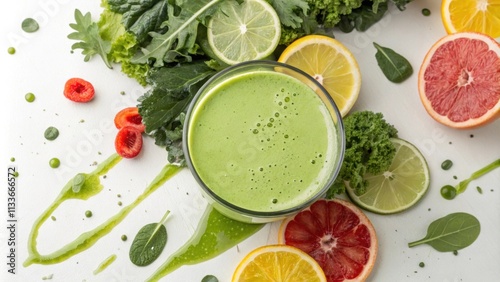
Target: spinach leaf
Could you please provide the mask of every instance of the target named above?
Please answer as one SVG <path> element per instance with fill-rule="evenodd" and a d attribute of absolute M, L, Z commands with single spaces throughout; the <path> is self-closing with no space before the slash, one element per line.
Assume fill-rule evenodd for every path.
<path fill-rule="evenodd" d="M 457 213 L 453 213 L 436 220 L 429 225 L 426 236 L 423 239 L 409 243 L 408 246 L 412 247 L 423 244 L 428 244 L 438 251 L 443 252 L 452 252 L 466 247 L 472 244 L 480 234 L 480 222 L 472 215 L 461 212 Z"/>
<path fill-rule="evenodd" d="M 391 81 L 397 83 L 401 82 L 410 77 L 414 70 L 408 60 L 393 50 L 389 48 L 383 47 L 374 42 L 373 44 L 377 50 L 377 52 L 375 56 L 378 64 L 385 76 Z"/>
<path fill-rule="evenodd" d="M 80 10 L 76 9 L 74 15 L 75 19 L 75 23 L 69 24 L 71 28 L 75 30 L 75 32 L 70 33 L 67 37 L 74 40 L 79 40 L 79 42 L 75 43 L 71 46 L 71 50 L 82 49 L 82 54 L 85 55 L 84 60 L 86 62 L 90 60 L 90 58 L 97 54 L 100 55 L 107 67 L 111 69 L 112 67 L 108 57 L 111 49 L 111 42 L 102 39 L 99 33 L 99 29 L 97 23 L 92 21 L 91 15 L 88 11 L 84 16 Z"/>
<path fill-rule="evenodd" d="M 166 31 L 166 29 L 160 26 L 168 19 L 168 0 L 142 0 L 138 1 L 124 0 L 108 0 L 108 5 L 110 10 L 123 15 L 122 23 L 126 30 L 133 33 L 136 37 L 139 44 L 141 44 L 150 39 L 149 32 L 157 32 L 161 33 Z"/>
<path fill-rule="evenodd" d="M 197 1 L 184 1 L 180 3 L 178 7 L 168 6 L 168 20 L 163 23 L 161 27 L 165 27 L 167 30 L 165 33 L 151 32 L 152 40 L 149 45 L 141 49 L 142 53 L 136 56 L 132 61 L 134 63 L 147 63 L 154 60 L 154 67 L 162 67 L 165 63 L 178 62 L 180 57 L 188 61 L 192 60 L 190 54 L 196 54 L 196 46 L 197 28 L 199 23 L 204 21 L 207 16 L 213 14 L 217 5 L 222 0 L 199 0 Z"/>
<path fill-rule="evenodd" d="M 129 253 L 129 257 L 132 263 L 138 266 L 146 266 L 150 264 L 159 257 L 165 246 L 167 241 L 167 232 L 165 226 L 163 225 L 165 220 L 170 212 L 168 210 L 159 223 L 154 223 L 148 224 L 142 227 L 134 239 L 131 246 Z"/>
<path fill-rule="evenodd" d="M 307 11 L 309 8 L 308 3 L 304 0 L 272 0 L 271 4 L 276 11 L 280 19 L 281 23 L 285 26 L 291 27 L 297 29 L 301 27 L 304 20 L 301 16 L 303 15 L 307 15 Z"/>

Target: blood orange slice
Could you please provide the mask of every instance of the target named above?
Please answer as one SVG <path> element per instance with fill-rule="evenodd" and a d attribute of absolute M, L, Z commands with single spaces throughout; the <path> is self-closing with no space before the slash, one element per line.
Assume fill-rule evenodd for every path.
<path fill-rule="evenodd" d="M 428 52 L 419 71 L 418 86 L 421 100 L 428 113 L 437 121 L 448 126 L 456 128 L 474 128 L 488 123 L 496 119 L 500 114 L 500 45 L 492 38 L 484 34 L 469 32 L 462 32 L 446 36 L 437 41 Z"/>
<path fill-rule="evenodd" d="M 297 247 L 312 256 L 322 268 L 329 282 L 354 281 L 364 281 L 369 275 L 375 263 L 378 250 L 378 245 L 375 230 L 369 220 L 360 209 L 349 202 L 337 199 L 327 200 L 322 199 L 316 202 L 293 217 L 285 219 L 281 225 L 278 239 L 279 243 Z"/>

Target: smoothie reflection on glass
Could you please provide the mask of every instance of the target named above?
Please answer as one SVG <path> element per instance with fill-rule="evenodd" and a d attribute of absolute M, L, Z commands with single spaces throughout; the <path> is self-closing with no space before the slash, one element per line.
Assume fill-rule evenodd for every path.
<path fill-rule="evenodd" d="M 199 90 L 188 110 L 185 121 L 183 145 L 188 165 L 210 203 L 222 213 L 236 220 L 259 223 L 274 221 L 296 213 L 324 195 L 336 177 L 342 162 L 344 146 L 344 133 L 340 114 L 335 104 L 324 88 L 312 78 L 296 68 L 272 61 L 251 61 L 230 67 L 214 76 Z"/>

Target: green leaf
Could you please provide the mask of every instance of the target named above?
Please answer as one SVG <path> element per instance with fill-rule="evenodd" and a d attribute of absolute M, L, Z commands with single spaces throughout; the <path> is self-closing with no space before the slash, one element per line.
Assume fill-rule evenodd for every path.
<path fill-rule="evenodd" d="M 307 2 L 304 0 L 272 0 L 271 3 L 272 7 L 274 8 L 278 15 L 282 24 L 285 26 L 291 27 L 296 29 L 301 27 L 303 22 L 301 15 L 307 15 L 307 11 L 309 7 Z"/>
<path fill-rule="evenodd" d="M 408 60 L 402 56 L 391 49 L 381 46 L 374 42 L 373 44 L 377 50 L 377 52 L 375 56 L 378 64 L 385 76 L 391 81 L 397 83 L 401 82 L 410 77 L 413 72 L 412 66 Z"/>
<path fill-rule="evenodd" d="M 161 28 L 162 23 L 168 19 L 168 8 L 169 10 L 168 0 L 108 0 L 109 9 L 112 11 L 123 15 L 122 22 L 127 31 L 131 32 L 137 37 L 137 41 L 142 44 L 145 41 L 150 39 L 149 32 L 165 32 L 166 28 Z"/>
<path fill-rule="evenodd" d="M 181 112 L 185 110 L 200 86 L 200 84 L 216 72 L 201 61 L 196 62 L 182 65 L 170 68 L 160 68 L 151 74 L 148 79 L 153 88 L 140 98 L 139 112 L 146 127 L 146 132 L 150 133 L 171 122 L 178 117 Z"/>
<path fill-rule="evenodd" d="M 71 46 L 72 50 L 78 49 L 82 49 L 82 54 L 85 55 L 84 61 L 88 61 L 96 54 L 100 55 L 107 67 L 111 69 L 112 67 L 109 61 L 108 56 L 111 49 L 111 42 L 102 39 L 100 35 L 97 23 L 92 21 L 90 12 L 88 12 L 84 15 L 76 8 L 74 15 L 75 19 L 75 23 L 71 23 L 70 27 L 76 31 L 69 34 L 67 38 L 80 41 Z"/>
<path fill-rule="evenodd" d="M 167 241 L 167 232 L 165 226 L 163 225 L 165 220 L 170 212 L 168 210 L 159 223 L 154 223 L 148 224 L 141 228 L 131 244 L 129 255 L 131 262 L 138 266 L 145 266 L 150 264 L 159 257 L 165 246 Z"/>
<path fill-rule="evenodd" d="M 160 67 L 167 63 L 179 61 L 178 57 L 182 57 L 189 62 L 191 59 L 190 55 L 195 51 L 195 47 L 198 24 L 215 11 L 215 6 L 222 0 L 200 0 L 198 1 L 184 1 L 179 4 L 180 13 L 172 7 L 168 6 L 168 20 L 164 22 L 162 26 L 167 28 L 167 32 L 163 33 L 151 32 L 152 40 L 149 45 L 141 49 L 142 53 L 136 56 L 132 61 L 134 63 L 147 63 L 154 60 L 154 67 Z"/>
<path fill-rule="evenodd" d="M 423 244 L 428 244 L 438 251 L 443 252 L 450 252 L 462 249 L 472 244 L 477 238 L 480 232 L 480 223 L 474 216 L 463 212 L 459 212 L 457 213 L 453 213 L 436 220 L 429 225 L 426 236 L 423 239 L 409 243 L 408 246 L 412 247 Z"/>

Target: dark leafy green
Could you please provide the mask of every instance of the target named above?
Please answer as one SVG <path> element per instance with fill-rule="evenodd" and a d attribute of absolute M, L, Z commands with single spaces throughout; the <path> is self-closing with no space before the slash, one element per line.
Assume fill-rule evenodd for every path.
<path fill-rule="evenodd" d="M 111 49 L 111 42 L 104 40 L 100 37 L 97 23 L 92 21 L 90 12 L 88 12 L 84 15 L 76 8 L 74 15 L 76 23 L 70 23 L 70 27 L 76 31 L 71 33 L 68 35 L 68 39 L 79 40 L 79 42 L 75 43 L 71 46 L 71 50 L 82 49 L 82 54 L 85 55 L 84 61 L 89 61 L 94 55 L 98 54 L 102 59 L 108 68 L 112 68 L 111 64 L 108 57 Z"/>
<path fill-rule="evenodd" d="M 369 4 L 364 2 L 362 6 L 358 8 L 353 10 L 351 14 L 340 16 L 340 21 L 337 25 L 341 31 L 348 33 L 355 29 L 358 31 L 366 31 L 370 27 L 376 23 L 384 16 L 388 9 L 388 6 L 386 2 L 379 3 L 376 9 L 373 8 L 371 3 Z"/>
<path fill-rule="evenodd" d="M 146 266 L 150 264 L 157 259 L 163 250 L 166 244 L 168 236 L 167 235 L 166 227 L 164 226 L 164 222 L 170 212 L 168 210 L 159 223 L 151 223 L 144 226 L 140 229 L 138 233 L 135 237 L 131 245 L 129 253 L 129 257 L 132 263 L 138 266 Z"/>
<path fill-rule="evenodd" d="M 378 64 L 384 74 L 389 80 L 393 82 L 398 83 L 403 81 L 412 75 L 413 69 L 409 61 L 401 55 L 397 53 L 393 50 L 389 48 L 381 46 L 374 42 L 373 44 L 377 50 L 377 52 L 375 56 Z"/>
<path fill-rule="evenodd" d="M 127 30 L 135 35 L 139 44 L 141 44 L 149 39 L 149 32 L 155 32 L 162 33 L 166 31 L 166 28 L 161 27 L 162 23 L 168 19 L 168 9 L 173 9 L 173 7 L 168 5 L 168 0 L 142 0 L 138 1 L 122 0 L 107 0 L 108 5 L 110 10 L 123 15 L 122 23 Z"/>
<path fill-rule="evenodd" d="M 179 162 L 183 165 L 183 154 L 181 141 L 184 118 L 183 114 L 194 96 L 203 83 L 216 72 L 202 61 L 198 61 L 187 64 L 182 64 L 171 68 L 164 67 L 153 70 L 148 78 L 148 83 L 153 86 L 147 93 L 140 97 L 138 107 L 142 120 L 146 127 L 146 132 L 155 138 L 155 143 L 160 146 L 165 146 L 169 155 L 168 157 L 170 162 Z"/>
<path fill-rule="evenodd" d="M 472 244 L 476 240 L 480 233 L 480 222 L 473 215 L 461 212 L 456 212 L 436 220 L 429 225 L 426 236 L 422 239 L 417 241 L 411 242 L 408 245 L 410 248 L 422 244 L 428 244 L 438 251 L 443 252 L 451 252 L 462 249 Z"/>
<path fill-rule="evenodd" d="M 196 1 L 182 1 L 175 7 L 169 4 L 167 9 L 168 15 L 168 20 L 164 22 L 161 27 L 167 30 L 165 33 L 151 32 L 152 39 L 150 44 L 141 49 L 141 54 L 138 55 L 131 61 L 135 63 L 143 63 L 154 62 L 154 67 L 160 67 L 167 63 L 182 61 L 191 61 L 191 54 L 197 54 L 197 48 L 196 41 L 198 25 L 200 22 L 204 22 L 205 18 L 213 13 L 221 0 L 200 0 Z"/>

